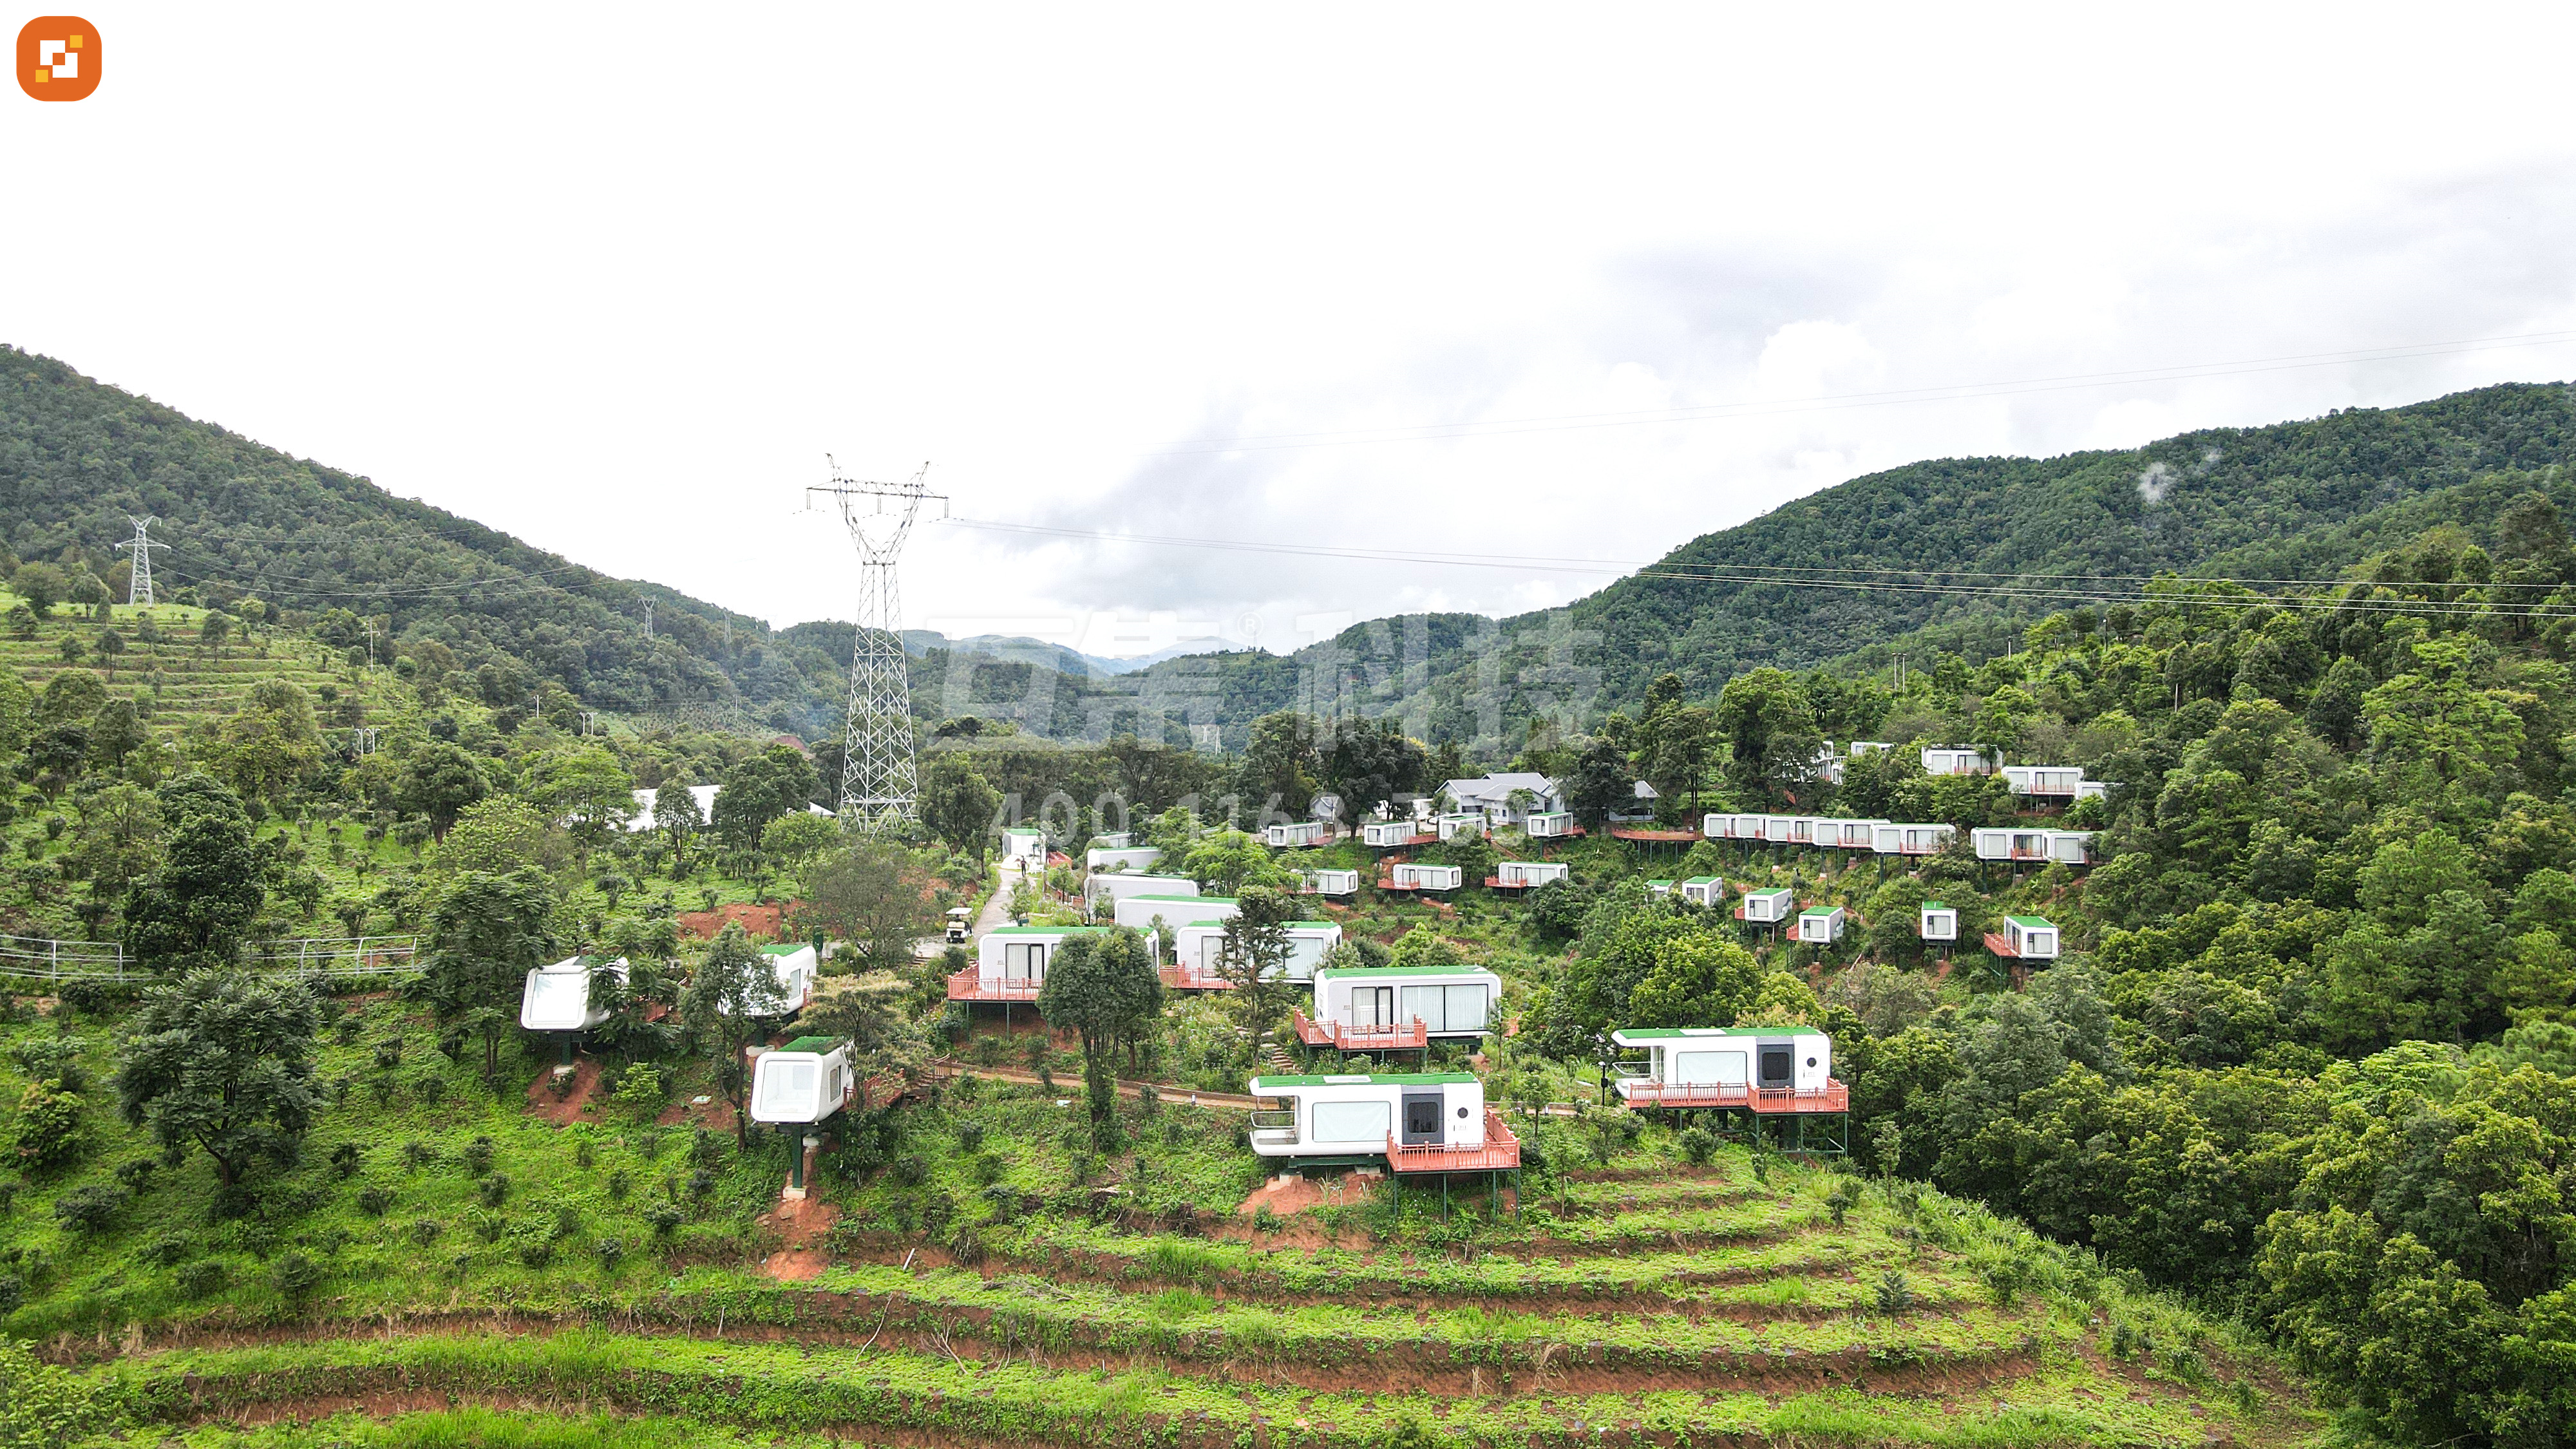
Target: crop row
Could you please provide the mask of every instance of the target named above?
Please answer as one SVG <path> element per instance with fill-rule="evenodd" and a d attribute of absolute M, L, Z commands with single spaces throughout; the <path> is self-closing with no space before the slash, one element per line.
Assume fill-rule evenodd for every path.
<path fill-rule="evenodd" d="M 109 1364 L 90 1375 L 106 1403 L 140 1421 L 176 1424 L 348 1403 L 360 1395 L 426 1391 L 564 1401 L 774 1432 L 876 1429 L 931 1439 L 1168 1446 L 1172 1449 L 1336 1449 L 1446 1441 L 1539 1446 L 1700 1442 L 1723 1435 L 1845 1443 L 2170 1445 L 2196 1442 L 2235 1417 L 2228 1405 L 2169 1394 L 2130 1397 L 2126 1382 L 2101 1378 L 2067 1356 L 1979 1390 L 1975 1405 L 1844 1388 L 1783 1395 L 1669 1390 L 1615 1394 L 1548 1392 L 1436 1399 L 1369 1391 L 1318 1393 L 1142 1370 L 1055 1372 L 1019 1360 L 970 1366 L 939 1352 L 814 1353 L 793 1344 L 637 1339 L 587 1332 L 542 1338 L 430 1336 L 171 1352 Z"/>

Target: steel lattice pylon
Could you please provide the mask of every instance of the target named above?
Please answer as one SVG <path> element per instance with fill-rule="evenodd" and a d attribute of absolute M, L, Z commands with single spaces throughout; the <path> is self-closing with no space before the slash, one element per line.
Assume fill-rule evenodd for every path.
<path fill-rule="evenodd" d="M 846 479 L 835 469 L 831 485 L 807 490 L 831 494 L 861 558 L 861 574 L 845 730 L 845 762 L 839 797 L 840 817 L 846 826 L 871 832 L 916 818 L 918 785 L 896 562 L 925 497 L 927 464 L 906 483 L 890 484 Z"/>

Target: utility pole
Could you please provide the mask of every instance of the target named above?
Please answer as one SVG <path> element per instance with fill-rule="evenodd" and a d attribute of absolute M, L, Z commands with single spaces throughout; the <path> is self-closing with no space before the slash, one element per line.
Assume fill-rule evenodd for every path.
<path fill-rule="evenodd" d="M 841 475 L 834 461 L 831 484 L 806 489 L 809 507 L 816 492 L 832 497 L 860 555 L 861 574 L 845 730 L 845 761 L 838 806 L 843 824 L 872 834 L 916 817 L 918 783 L 896 565 L 922 501 L 946 496 L 926 493 L 927 462 L 907 483 L 857 481 Z"/>
<path fill-rule="evenodd" d="M 134 555 L 129 593 L 129 605 L 150 607 L 156 604 L 150 562 L 150 550 L 156 548 L 166 549 L 170 545 L 152 542 L 148 536 L 148 527 L 160 521 L 154 517 L 137 518 L 128 514 L 129 522 L 135 526 L 135 536 L 131 541 L 121 542 L 115 546 L 118 551 L 131 550 Z"/>

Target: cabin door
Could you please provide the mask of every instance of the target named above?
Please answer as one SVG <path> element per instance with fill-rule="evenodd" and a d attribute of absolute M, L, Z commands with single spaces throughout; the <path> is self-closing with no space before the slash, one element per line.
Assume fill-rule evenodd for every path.
<path fill-rule="evenodd" d="M 1395 1022 L 1395 989 L 1389 986 L 1369 987 L 1364 986 L 1351 988 L 1346 1025 L 1354 1027 L 1392 1026 Z"/>
<path fill-rule="evenodd" d="M 1788 1043 L 1762 1043 L 1757 1050 L 1757 1086 L 1766 1089 L 1785 1089 L 1793 1086 L 1793 1049 Z"/>
<path fill-rule="evenodd" d="M 1405 1092 L 1402 1098 L 1403 1108 L 1401 1142 L 1407 1145 L 1439 1143 L 1442 1139 L 1442 1114 L 1444 1095 L 1438 1092 Z"/>

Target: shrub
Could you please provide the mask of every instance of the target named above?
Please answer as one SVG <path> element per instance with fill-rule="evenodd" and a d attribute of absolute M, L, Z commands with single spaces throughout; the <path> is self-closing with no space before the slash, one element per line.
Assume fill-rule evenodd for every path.
<path fill-rule="evenodd" d="M 115 1180 L 130 1191 L 139 1194 L 144 1191 L 159 1166 L 159 1161 L 149 1157 L 132 1159 L 118 1165 L 114 1172 Z"/>
<path fill-rule="evenodd" d="M 580 1230 L 582 1220 L 578 1209 L 569 1204 L 560 1204 L 554 1209 L 553 1236 L 558 1240 L 571 1237 Z"/>
<path fill-rule="evenodd" d="M 184 1298 L 201 1299 L 221 1291 L 230 1281 L 229 1265 L 218 1259 L 198 1259 L 179 1265 L 175 1274 L 177 1288 Z"/>
<path fill-rule="evenodd" d="M 488 1244 L 499 1242 L 506 1230 L 506 1220 L 495 1213 L 477 1211 L 468 1213 L 468 1223 L 480 1240 Z"/>
<path fill-rule="evenodd" d="M 627 1170 L 620 1168 L 611 1172 L 606 1183 L 607 1191 L 612 1200 L 622 1202 L 628 1195 L 631 1189 L 631 1178 Z"/>
<path fill-rule="evenodd" d="M 1678 1143 L 1687 1162 L 1696 1167 L 1704 1167 L 1713 1159 L 1719 1145 L 1718 1136 L 1704 1126 L 1694 1125 L 1684 1130 L 1679 1136 Z"/>
<path fill-rule="evenodd" d="M 722 1165 L 724 1158 L 724 1140 L 703 1126 L 694 1128 L 688 1159 L 692 1165 L 701 1168 L 714 1168 Z"/>
<path fill-rule="evenodd" d="M 684 1218 L 684 1214 L 676 1204 L 666 1201 L 654 1204 L 646 1210 L 645 1217 L 657 1237 L 668 1238 L 677 1230 Z"/>
<path fill-rule="evenodd" d="M 583 1169 L 589 1169 L 595 1165 L 597 1158 L 595 1147 L 587 1137 L 576 1139 L 573 1155 L 574 1166 Z"/>
<path fill-rule="evenodd" d="M 14 1059 L 24 1074 L 38 1082 L 51 1081 L 65 1091 L 78 1094 L 87 1090 L 90 1083 L 78 1057 L 85 1043 L 78 1037 L 57 1035 L 52 1037 L 30 1037 L 20 1040 L 13 1048 Z"/>
<path fill-rule="evenodd" d="M 701 1169 L 692 1173 L 687 1182 L 687 1191 L 692 1200 L 702 1200 L 712 1194 L 716 1184 L 715 1175 L 710 1171 Z"/>
<path fill-rule="evenodd" d="M 890 1170 L 897 1184 L 905 1188 L 917 1187 L 927 1179 L 930 1169 L 927 1160 L 919 1154 L 907 1154 L 893 1161 Z"/>
<path fill-rule="evenodd" d="M 967 1121 L 961 1123 L 957 1130 L 957 1141 L 962 1152 L 971 1155 L 981 1150 L 987 1131 L 981 1122 Z"/>
<path fill-rule="evenodd" d="M 356 1200 L 358 1207 L 370 1216 L 382 1217 L 394 1202 L 394 1194 L 391 1189 L 380 1184 L 370 1184 L 359 1191 Z"/>
<path fill-rule="evenodd" d="M 594 1245 L 594 1251 L 604 1270 L 613 1272 L 619 1264 L 625 1250 L 625 1245 L 621 1239 L 613 1236 L 600 1238 Z"/>
<path fill-rule="evenodd" d="M 1839 1177 L 1827 1195 L 1825 1201 L 1833 1224 L 1838 1227 L 1843 1225 L 1848 1211 L 1860 1202 L 1862 1195 L 1862 1188 L 1857 1180 L 1847 1177 Z"/>
<path fill-rule="evenodd" d="M 514 1235 L 513 1251 L 523 1265 L 532 1269 L 540 1269 L 550 1264 L 555 1248 L 554 1240 L 543 1231 Z"/>
<path fill-rule="evenodd" d="M 409 1235 L 415 1244 L 426 1247 L 433 1243 L 443 1232 L 443 1224 L 433 1219 L 424 1217 L 413 1222 L 409 1230 Z"/>
<path fill-rule="evenodd" d="M 485 1208 L 499 1208 L 507 1198 L 511 1185 L 508 1174 L 495 1172 L 477 1183 L 478 1198 Z"/>
<path fill-rule="evenodd" d="M 184 1234 L 166 1233 L 153 1239 L 138 1251 L 138 1256 L 144 1261 L 154 1266 L 166 1268 L 174 1267 L 190 1258 L 194 1251 L 194 1242 Z"/>
<path fill-rule="evenodd" d="M 37 1169 L 53 1168 L 70 1160 L 80 1150 L 80 1097 L 41 1081 L 30 1084 L 20 1100 L 15 1141 L 17 1155 L 24 1165 Z"/>
<path fill-rule="evenodd" d="M 302 1304 L 318 1292 L 327 1275 L 324 1266 L 302 1250 L 291 1250 L 279 1258 L 273 1270 L 273 1280 L 280 1294 L 291 1304 Z"/>
<path fill-rule="evenodd" d="M 480 1178 L 490 1172 L 495 1153 L 495 1145 L 491 1137 L 478 1135 L 460 1152 L 460 1160 L 469 1176 Z"/>
<path fill-rule="evenodd" d="M 362 1150 L 355 1142 L 343 1142 L 334 1146 L 329 1155 L 329 1161 L 333 1169 L 344 1179 L 355 1175 L 361 1164 L 363 1155 Z"/>
<path fill-rule="evenodd" d="M 407 1168 L 416 1170 L 435 1163 L 438 1155 L 435 1147 L 420 1139 L 412 1139 L 405 1142 L 401 1150 L 402 1160 Z"/>
<path fill-rule="evenodd" d="M 92 1185 L 65 1193 L 55 1201 L 55 1215 L 68 1232 L 87 1233 L 104 1230 L 130 1201 L 132 1194 L 122 1186 Z"/>
<path fill-rule="evenodd" d="M 0 1274 L 0 1318 L 4 1318 L 13 1313 L 23 1304 L 25 1295 L 24 1286 L 20 1278 L 13 1274 Z"/>

